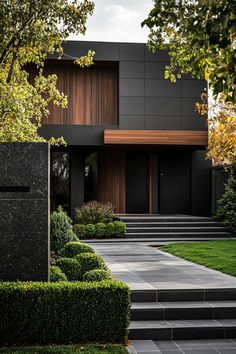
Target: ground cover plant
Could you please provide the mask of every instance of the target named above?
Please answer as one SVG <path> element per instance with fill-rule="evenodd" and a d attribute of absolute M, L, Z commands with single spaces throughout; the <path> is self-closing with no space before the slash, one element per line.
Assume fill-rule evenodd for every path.
<path fill-rule="evenodd" d="M 119 345 L 111 345 L 84 345 L 76 346 L 72 345 L 68 346 L 58 346 L 32 347 L 10 348 L 6 348 L 0 349 L 0 353 L 11 354 L 9 353 L 20 354 L 24 354 L 28 353 L 39 354 L 75 354 L 79 353 L 88 354 L 126 354 L 127 350 L 123 346 Z"/>
<path fill-rule="evenodd" d="M 205 266 L 222 272 L 236 277 L 236 240 L 221 240 L 219 241 L 193 242 L 174 243 L 166 245 L 161 247 L 161 250 L 165 251 L 177 256 L 185 259 Z"/>

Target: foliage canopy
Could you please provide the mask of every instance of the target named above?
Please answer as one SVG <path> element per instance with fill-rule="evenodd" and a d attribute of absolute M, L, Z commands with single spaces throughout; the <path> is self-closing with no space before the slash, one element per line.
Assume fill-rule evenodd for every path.
<path fill-rule="evenodd" d="M 41 118 L 49 116 L 48 103 L 52 101 L 56 105 L 66 107 L 67 99 L 65 95 L 59 92 L 56 86 L 57 76 L 53 75 L 44 76 L 43 69 L 45 57 L 56 52 L 63 54 L 62 44 L 70 33 L 84 34 L 86 30 L 86 23 L 88 16 L 92 14 L 94 6 L 93 2 L 88 0 L 0 0 L 0 141 L 45 141 L 38 133 L 38 129 L 41 125 Z M 38 73 L 33 82 L 30 84 L 29 75 L 25 69 L 28 63 L 36 65 L 38 69 Z M 83 57 L 76 62 L 83 67 L 90 64 L 94 53 L 90 51 L 87 56 Z"/>
<path fill-rule="evenodd" d="M 235 74 L 236 60 L 236 55 L 235 51 L 236 43 L 236 2 L 231 0 L 154 0 L 154 6 L 148 17 L 142 24 L 148 26 L 150 30 L 148 46 L 153 51 L 160 49 L 168 49 L 170 56 L 170 64 L 166 69 L 166 77 L 174 81 L 183 74 L 191 73 L 195 78 L 204 78 L 209 79 L 209 83 L 215 98 L 220 93 L 224 94 L 225 100 L 235 103 L 236 99 L 236 78 Z"/>

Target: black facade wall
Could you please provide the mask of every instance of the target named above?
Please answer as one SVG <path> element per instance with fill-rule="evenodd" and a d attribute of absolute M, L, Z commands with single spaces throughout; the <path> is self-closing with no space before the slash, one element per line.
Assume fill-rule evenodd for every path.
<path fill-rule="evenodd" d="M 43 126 L 40 131 L 43 136 L 47 138 L 51 136 L 57 137 L 63 135 L 70 145 L 103 145 L 103 129 L 146 130 L 207 130 L 206 119 L 198 115 L 195 109 L 195 103 L 200 100 L 201 94 L 206 87 L 206 80 L 201 80 L 191 79 L 186 75 L 183 79 L 179 80 L 174 84 L 164 78 L 165 65 L 168 65 L 168 55 L 166 51 L 160 51 L 156 53 L 150 53 L 145 44 L 129 43 L 88 42 L 80 41 L 69 41 L 65 43 L 64 50 L 66 54 L 62 59 L 67 60 L 83 55 L 90 49 L 96 51 L 95 61 L 115 61 L 119 63 L 119 95 L 118 99 L 119 103 L 119 121 L 117 125 L 107 127 L 103 126 L 81 126 L 51 125 Z M 55 59 L 58 55 L 53 55 L 49 59 Z"/>

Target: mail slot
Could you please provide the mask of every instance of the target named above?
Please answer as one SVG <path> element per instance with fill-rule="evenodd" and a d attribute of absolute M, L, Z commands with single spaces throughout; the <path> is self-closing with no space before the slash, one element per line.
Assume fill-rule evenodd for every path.
<path fill-rule="evenodd" d="M 49 277 L 49 178 L 49 147 L 47 143 L 0 143 L 0 280 L 5 281 L 14 281 L 18 280 L 27 281 L 48 281 Z"/>

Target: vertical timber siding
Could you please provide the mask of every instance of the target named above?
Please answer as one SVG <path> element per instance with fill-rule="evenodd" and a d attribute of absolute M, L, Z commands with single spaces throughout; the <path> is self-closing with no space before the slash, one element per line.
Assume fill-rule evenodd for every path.
<path fill-rule="evenodd" d="M 50 114 L 50 118 L 43 121 L 43 124 L 74 125 L 114 125 L 118 124 L 118 111 L 117 106 L 118 88 L 117 67 L 115 63 L 105 64 L 101 64 L 97 63 L 88 68 L 81 69 L 77 64 L 69 64 L 62 62 L 62 63 L 46 64 L 45 71 L 46 74 L 56 74 L 58 78 L 57 86 L 60 91 L 65 93 L 68 97 L 68 108 L 63 109 L 52 104 L 49 105 Z"/>
<path fill-rule="evenodd" d="M 125 198 L 126 194 L 125 187 L 126 182 L 125 177 L 125 151 L 115 150 L 99 150 L 98 161 L 99 170 L 98 173 L 98 200 L 102 202 L 108 202 L 112 203 L 115 207 L 117 213 L 125 213 L 125 208 L 126 202 Z"/>

